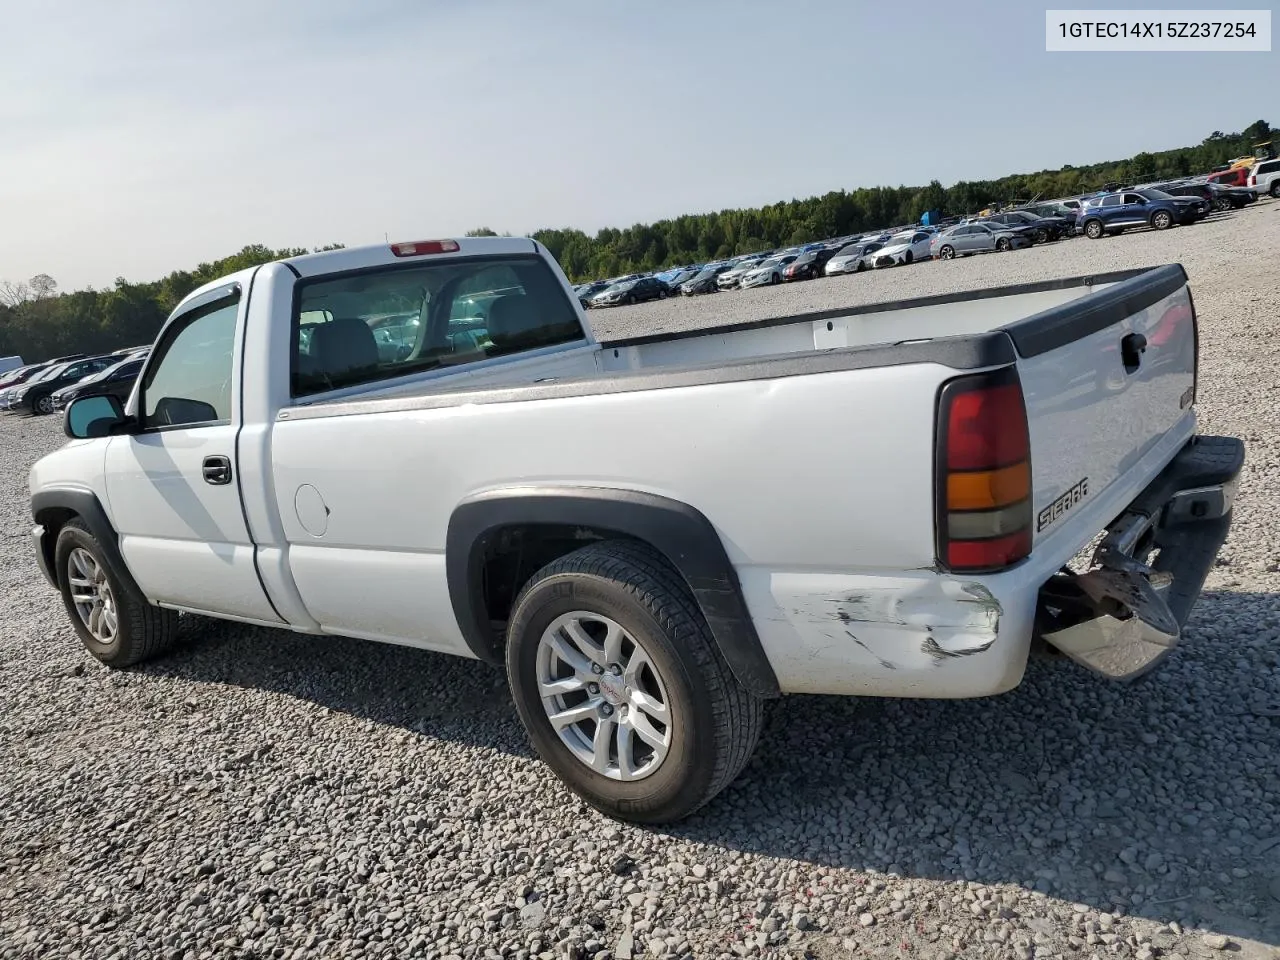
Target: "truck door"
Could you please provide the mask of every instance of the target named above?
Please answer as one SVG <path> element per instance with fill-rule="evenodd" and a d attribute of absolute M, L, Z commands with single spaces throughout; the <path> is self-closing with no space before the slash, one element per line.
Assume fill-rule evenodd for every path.
<path fill-rule="evenodd" d="M 139 378 L 134 401 L 140 426 L 136 433 L 113 437 L 107 447 L 105 469 L 107 496 L 123 556 L 145 595 L 158 603 L 267 622 L 281 622 L 261 586 L 240 495 L 236 445 L 241 416 L 235 344 L 243 339 L 245 301 L 236 282 L 202 296 L 166 327 Z"/>

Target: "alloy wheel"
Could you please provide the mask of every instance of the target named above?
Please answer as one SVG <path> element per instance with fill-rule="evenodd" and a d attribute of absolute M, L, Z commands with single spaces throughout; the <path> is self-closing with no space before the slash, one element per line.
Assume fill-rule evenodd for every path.
<path fill-rule="evenodd" d="M 118 627 L 118 615 L 114 597 L 103 567 L 88 550 L 78 547 L 69 555 L 67 572 L 72 601 L 78 616 L 95 639 L 105 645 L 114 642 Z"/>
<path fill-rule="evenodd" d="M 634 781 L 649 776 L 661 766 L 671 747 L 673 724 L 666 687 L 647 651 L 625 628 L 607 616 L 586 611 L 574 611 L 557 617 L 542 634 L 537 651 L 536 676 L 540 699 L 549 722 L 565 747 L 582 763 L 602 776 L 621 781 Z"/>

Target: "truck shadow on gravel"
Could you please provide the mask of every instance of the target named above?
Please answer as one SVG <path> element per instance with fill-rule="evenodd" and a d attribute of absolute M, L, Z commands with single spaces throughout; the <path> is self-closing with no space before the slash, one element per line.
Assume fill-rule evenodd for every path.
<path fill-rule="evenodd" d="M 1203 594 L 1181 649 L 1160 670 L 1131 685 L 1108 684 L 1066 661 L 1032 661 L 1022 685 L 1002 697 L 968 701 L 914 701 L 795 696 L 770 704 L 768 725 L 753 760 L 737 781 L 698 814 L 660 833 L 752 855 L 943 881 L 1017 885 L 1098 910 L 1120 911 L 1280 946 L 1280 605 L 1277 594 L 1217 592 Z M 271 691 L 420 735 L 531 756 L 501 672 L 475 661 L 340 638 L 316 638 L 196 619 L 189 628 L 193 642 L 140 672 Z"/>

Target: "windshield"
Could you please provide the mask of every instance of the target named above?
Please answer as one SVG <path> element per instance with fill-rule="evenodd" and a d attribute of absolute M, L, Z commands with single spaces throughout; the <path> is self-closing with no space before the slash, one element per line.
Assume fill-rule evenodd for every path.
<path fill-rule="evenodd" d="M 28 382 L 32 384 L 45 381 L 56 378 L 71 365 L 69 362 L 53 366 L 31 378 Z"/>
<path fill-rule="evenodd" d="M 124 361 L 106 367 L 81 379 L 78 383 L 91 383 L 98 382 L 105 379 L 119 368 L 130 361 Z"/>
<path fill-rule="evenodd" d="M 623 282 L 617 283 L 610 286 L 603 292 L 607 293 L 624 292 L 630 289 L 638 282 L 634 280 L 629 280 Z"/>

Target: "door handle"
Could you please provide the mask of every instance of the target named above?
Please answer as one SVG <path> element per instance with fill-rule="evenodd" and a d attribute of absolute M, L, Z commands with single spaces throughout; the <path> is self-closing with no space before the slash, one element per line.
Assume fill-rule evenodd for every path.
<path fill-rule="evenodd" d="M 1141 364 L 1141 356 L 1147 346 L 1147 340 L 1142 333 L 1130 333 L 1121 339 L 1121 351 L 1123 364 L 1127 373 L 1134 373 Z"/>
<path fill-rule="evenodd" d="M 217 455 L 204 458 L 202 465 L 202 471 L 204 479 L 207 483 L 214 485 L 225 485 L 230 483 L 232 479 L 232 471 L 230 459 L 226 456 Z"/>

